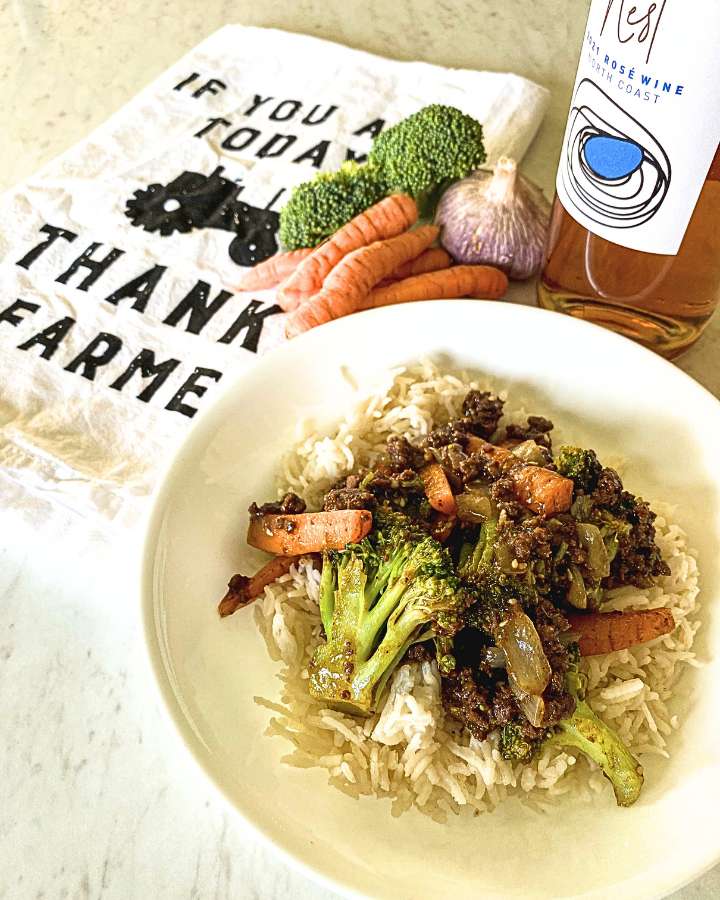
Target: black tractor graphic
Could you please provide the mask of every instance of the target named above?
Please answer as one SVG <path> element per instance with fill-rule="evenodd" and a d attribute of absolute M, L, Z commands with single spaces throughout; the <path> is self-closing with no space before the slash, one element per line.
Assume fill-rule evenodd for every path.
<path fill-rule="evenodd" d="M 186 171 L 166 185 L 152 184 L 146 188 L 137 190 L 127 202 L 125 213 L 135 226 L 166 236 L 176 232 L 186 233 L 195 228 L 216 228 L 232 232 L 236 235 L 227 248 L 231 259 L 241 266 L 252 266 L 273 255 L 278 248 L 275 236 L 279 226 L 279 214 L 270 208 L 283 191 L 277 192 L 265 209 L 255 207 L 239 199 L 243 185 L 221 176 L 224 166 L 219 166 L 209 175 Z"/>

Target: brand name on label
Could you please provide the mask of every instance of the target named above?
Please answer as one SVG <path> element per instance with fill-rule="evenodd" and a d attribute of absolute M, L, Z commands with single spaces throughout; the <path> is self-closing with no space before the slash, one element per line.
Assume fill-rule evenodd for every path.
<path fill-rule="evenodd" d="M 637 3 L 626 4 L 625 0 L 609 0 L 601 28 L 600 35 L 604 33 L 606 28 L 615 30 L 619 43 L 626 44 L 634 41 L 638 46 L 647 46 L 647 54 L 644 62 L 649 62 L 653 46 L 666 4 L 667 0 L 662 0 L 662 3 L 652 2 L 645 8 L 643 4 L 639 7 Z"/>

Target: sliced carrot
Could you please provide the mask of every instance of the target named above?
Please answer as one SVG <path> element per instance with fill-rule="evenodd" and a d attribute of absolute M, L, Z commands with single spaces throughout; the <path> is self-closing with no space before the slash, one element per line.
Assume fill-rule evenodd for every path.
<path fill-rule="evenodd" d="M 283 253 L 278 253 L 266 260 L 257 264 L 243 275 L 235 286 L 237 290 L 244 291 L 269 289 L 278 285 L 293 272 L 301 261 L 314 252 L 314 248 L 303 248 Z"/>
<path fill-rule="evenodd" d="M 374 308 L 406 302 L 437 299 L 448 299 L 469 296 L 486 299 L 496 299 L 505 295 L 508 285 L 508 278 L 501 270 L 488 266 L 459 265 L 407 278 L 376 288 L 364 300 L 362 308 Z"/>
<path fill-rule="evenodd" d="M 415 258 L 437 238 L 440 229 L 433 225 L 424 225 L 395 237 L 373 243 L 351 252 L 336 265 L 327 277 L 321 290 L 291 313 L 286 319 L 286 336 L 293 337 L 316 326 L 356 311 L 376 284 L 405 262 Z"/>
<path fill-rule="evenodd" d="M 566 616 L 573 630 L 579 634 L 579 646 L 581 655 L 586 656 L 602 654 L 625 649 L 650 641 L 673 631 L 676 626 L 672 612 L 665 608 L 617 611 L 603 613 L 568 613 Z"/>
<path fill-rule="evenodd" d="M 513 482 L 518 500 L 539 515 L 549 517 L 569 510 L 572 503 L 574 485 L 571 479 L 566 478 L 553 471 L 540 466 L 528 464 L 522 464 L 511 470 L 510 475 Z"/>
<path fill-rule="evenodd" d="M 465 441 L 465 445 L 470 453 L 481 453 L 496 460 L 501 463 L 508 463 L 517 458 L 513 455 L 509 449 L 492 443 L 474 435 L 468 435 Z"/>
<path fill-rule="evenodd" d="M 294 514 L 267 514 L 251 518 L 247 538 L 247 544 L 276 555 L 295 556 L 332 549 L 342 549 L 348 544 L 358 542 L 370 532 L 372 525 L 372 513 L 366 510 L 339 510 L 325 512 Z"/>
<path fill-rule="evenodd" d="M 422 480 L 425 492 L 431 507 L 444 515 L 452 517 L 457 515 L 457 505 L 448 480 L 441 466 L 435 462 L 423 467 L 419 473 Z"/>
<path fill-rule="evenodd" d="M 253 576 L 234 575 L 228 585 L 228 591 L 219 604 L 218 608 L 219 616 L 224 617 L 230 615 L 238 609 L 247 605 L 255 599 L 263 594 L 265 587 L 275 581 L 288 572 L 291 566 L 297 562 L 299 557 L 291 556 L 280 556 L 272 559 L 267 563 Z"/>
<path fill-rule="evenodd" d="M 508 449 L 495 445 L 475 436 L 469 436 L 466 441 L 466 447 L 471 453 L 479 452 L 500 464 L 505 469 L 508 476 L 513 482 L 515 495 L 520 502 L 539 515 L 547 517 L 568 511 L 572 503 L 574 485 L 572 480 L 541 466 L 523 463 Z"/>
<path fill-rule="evenodd" d="M 328 240 L 315 249 L 295 270 L 278 289 L 277 302 L 287 311 L 295 309 L 302 300 L 315 294 L 320 290 L 327 275 L 347 254 L 370 244 L 400 235 L 417 221 L 418 211 L 415 201 L 406 194 L 395 194 L 384 199 L 357 216 L 340 229 Z"/>

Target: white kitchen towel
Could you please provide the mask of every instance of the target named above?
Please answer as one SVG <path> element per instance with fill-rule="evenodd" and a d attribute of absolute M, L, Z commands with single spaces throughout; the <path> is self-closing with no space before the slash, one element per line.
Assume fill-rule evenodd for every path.
<path fill-rule="evenodd" d="M 271 292 L 243 294 L 233 290 L 242 266 L 273 252 L 277 213 L 294 185 L 349 158 L 362 159 L 375 133 L 429 103 L 455 104 L 484 123 L 489 165 L 502 153 L 521 159 L 540 124 L 549 97 L 546 90 L 518 76 L 391 61 L 314 38 L 268 29 L 227 26 L 204 41 L 81 143 L 0 198 L 0 502 L 23 509 L 34 518 L 58 503 L 103 522 L 132 523 L 158 474 L 201 404 L 210 403 L 218 382 L 238 373 L 280 338 L 282 317 Z"/>

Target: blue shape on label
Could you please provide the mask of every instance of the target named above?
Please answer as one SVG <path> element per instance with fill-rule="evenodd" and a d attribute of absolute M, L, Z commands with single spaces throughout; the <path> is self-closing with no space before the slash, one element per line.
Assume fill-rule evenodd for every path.
<path fill-rule="evenodd" d="M 631 174 L 641 165 L 643 158 L 643 149 L 637 144 L 629 140 L 608 136 L 597 135 L 587 139 L 583 147 L 583 153 L 587 163 L 595 175 L 602 179 L 613 180 L 625 177 Z"/>

